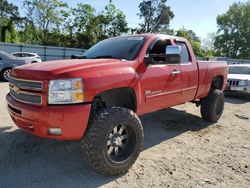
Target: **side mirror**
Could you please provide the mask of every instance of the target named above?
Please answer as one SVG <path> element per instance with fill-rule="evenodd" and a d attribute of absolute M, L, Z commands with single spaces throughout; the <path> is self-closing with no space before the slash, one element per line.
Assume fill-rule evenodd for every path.
<path fill-rule="evenodd" d="M 148 55 L 144 57 L 144 62 L 146 65 L 150 65 L 152 62 L 152 57 L 149 56 L 151 55 Z"/>
<path fill-rule="evenodd" d="M 171 46 L 167 46 L 166 49 L 166 64 L 180 64 L 181 60 L 181 48 L 180 46 L 172 45 Z"/>

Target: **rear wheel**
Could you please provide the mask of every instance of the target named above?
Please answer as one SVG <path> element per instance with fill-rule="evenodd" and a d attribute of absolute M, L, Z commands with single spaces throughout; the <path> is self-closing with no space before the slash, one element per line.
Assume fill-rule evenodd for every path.
<path fill-rule="evenodd" d="M 129 168 L 133 165 L 142 149 L 143 143 L 143 129 L 140 121 L 136 114 L 132 111 L 128 109 L 124 108 L 116 107 L 100 110 L 97 114 L 92 117 L 88 126 L 88 129 L 83 138 L 81 144 L 83 155 L 88 164 L 94 168 L 98 172 L 110 176 L 122 174 L 128 171 Z"/>
<path fill-rule="evenodd" d="M 5 81 L 9 81 L 10 77 L 11 69 L 10 68 L 2 70 L 1 75 L 1 79 Z"/>
<path fill-rule="evenodd" d="M 224 95 L 222 91 L 218 90 L 213 90 L 215 91 L 210 92 L 208 96 L 205 98 L 201 100 L 201 113 L 202 117 L 205 121 L 212 122 L 217 122 L 220 118 L 223 112 L 224 108 Z"/>

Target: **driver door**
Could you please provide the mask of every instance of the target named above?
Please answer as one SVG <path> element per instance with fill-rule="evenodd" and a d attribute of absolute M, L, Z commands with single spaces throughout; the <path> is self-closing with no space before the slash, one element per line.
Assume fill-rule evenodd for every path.
<path fill-rule="evenodd" d="M 159 65 L 156 63 L 148 66 L 141 76 L 141 85 L 143 93 L 143 96 L 145 100 L 144 108 L 141 110 L 145 113 L 165 108 L 169 107 L 174 106 L 181 103 L 181 74 L 180 64 L 167 65 L 167 62 L 163 63 L 161 62 L 166 60 L 163 58 L 159 58 L 159 57 L 153 60 L 155 61 L 159 61 Z M 161 39 L 156 42 L 149 54 L 166 54 L 166 48 L 168 45 L 172 45 L 170 40 L 163 40 Z"/>

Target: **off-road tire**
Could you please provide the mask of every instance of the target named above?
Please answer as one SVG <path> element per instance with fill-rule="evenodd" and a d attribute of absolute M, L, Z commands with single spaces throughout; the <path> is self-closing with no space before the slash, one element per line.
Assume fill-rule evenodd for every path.
<path fill-rule="evenodd" d="M 203 120 L 210 122 L 216 123 L 220 118 L 223 112 L 224 108 L 224 102 L 225 98 L 224 97 L 224 93 L 220 90 L 214 90 L 209 93 L 209 95 L 201 100 L 201 107 L 200 109 Z"/>
<path fill-rule="evenodd" d="M 109 176 L 113 176 L 126 173 L 130 167 L 134 164 L 142 149 L 144 136 L 141 122 L 137 115 L 132 111 L 128 109 L 119 107 L 114 107 L 110 108 L 106 108 L 99 110 L 96 114 L 92 114 L 88 126 L 88 128 L 81 142 L 81 148 L 83 156 L 85 160 L 96 172 Z M 121 123 L 125 123 L 129 129 L 133 130 L 133 137 L 135 141 L 134 143 L 130 142 L 133 146 L 133 149 L 131 149 L 131 154 L 123 161 L 119 162 L 115 162 L 110 159 L 107 153 L 106 146 L 107 141 L 112 130 L 116 125 Z"/>

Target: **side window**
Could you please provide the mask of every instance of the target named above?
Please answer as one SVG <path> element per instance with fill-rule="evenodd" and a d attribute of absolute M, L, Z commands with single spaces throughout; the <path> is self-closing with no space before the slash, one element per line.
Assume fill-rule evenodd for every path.
<path fill-rule="evenodd" d="M 27 53 L 26 54 L 25 52 L 24 57 L 32 57 L 32 55 Z"/>
<path fill-rule="evenodd" d="M 183 42 L 176 42 L 176 46 L 177 45 L 181 47 L 181 62 L 182 64 L 186 64 L 190 62 L 191 59 L 189 53 L 188 49 L 185 43 Z"/>
<path fill-rule="evenodd" d="M 1 60 L 2 60 L 1 56 L 0 59 Z"/>
<path fill-rule="evenodd" d="M 159 62 L 164 62 L 165 60 L 165 56 L 164 58 L 166 51 L 166 47 L 169 45 L 171 45 L 171 41 L 169 40 L 158 40 L 154 45 L 150 51 L 149 50 L 149 55 L 162 55 L 162 57 L 156 57 L 155 56 L 154 61 Z"/>

